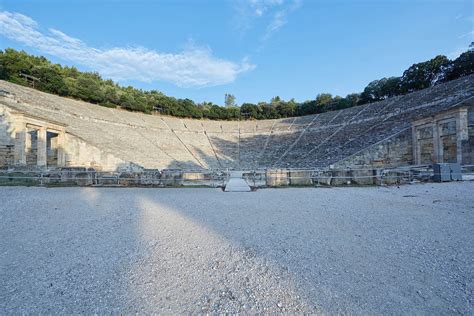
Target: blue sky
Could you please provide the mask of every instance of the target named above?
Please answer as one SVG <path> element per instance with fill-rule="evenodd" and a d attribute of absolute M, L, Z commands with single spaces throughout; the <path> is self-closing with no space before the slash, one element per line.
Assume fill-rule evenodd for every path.
<path fill-rule="evenodd" d="M 179 0 L 175 1 L 115 0 L 104 1 L 0 0 L 0 49 L 11 47 L 47 57 L 55 62 L 75 66 L 82 70 L 98 71 L 105 78 L 111 78 L 123 84 L 145 89 L 156 89 L 172 96 L 222 104 L 225 92 L 235 94 L 238 103 L 263 101 L 277 95 L 285 99 L 294 98 L 298 101 L 313 99 L 318 93 L 325 92 L 343 96 L 352 92 L 360 92 L 370 81 L 386 76 L 398 76 L 413 63 L 424 61 L 441 53 L 455 59 L 473 40 L 473 1 L 450 0 L 442 1 L 400 0 L 396 1 L 302 0 L 267 0 L 205 1 Z"/>

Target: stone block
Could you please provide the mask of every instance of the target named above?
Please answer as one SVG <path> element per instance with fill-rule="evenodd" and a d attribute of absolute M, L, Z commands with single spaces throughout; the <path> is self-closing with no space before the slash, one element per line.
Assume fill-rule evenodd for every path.
<path fill-rule="evenodd" d="M 93 185 L 95 182 L 95 178 L 96 174 L 95 170 L 86 168 L 61 168 L 61 183 L 66 184 L 84 186 Z"/>
<path fill-rule="evenodd" d="M 266 175 L 266 182 L 267 186 L 273 187 L 284 186 L 288 186 L 290 182 L 289 181 L 289 172 L 285 169 L 275 169 L 271 170 L 267 170 Z"/>
<path fill-rule="evenodd" d="M 160 179 L 160 184 L 163 186 L 182 186 L 183 184 L 183 172 L 182 170 L 172 169 L 166 169 L 162 171 Z"/>
<path fill-rule="evenodd" d="M 350 185 L 351 184 L 352 176 L 352 171 L 350 170 L 332 170 L 331 173 L 332 174 L 331 185 L 336 186 L 346 185 Z"/>
<path fill-rule="evenodd" d="M 352 173 L 352 177 L 351 182 L 352 184 L 361 185 L 372 185 L 376 184 L 376 177 L 377 173 L 375 169 L 369 169 L 365 170 L 353 170 Z"/>
<path fill-rule="evenodd" d="M 307 170 L 303 170 L 305 171 L 290 171 L 289 174 L 289 183 L 290 185 L 301 186 L 313 185 L 312 176 L 312 172 Z"/>
<path fill-rule="evenodd" d="M 212 181 L 212 176 L 210 173 L 200 172 L 183 172 L 182 178 L 183 182 L 183 185 L 190 186 L 211 185 Z"/>
<path fill-rule="evenodd" d="M 139 173 L 140 179 L 140 185 L 144 185 L 148 186 L 149 185 L 153 186 L 156 185 L 161 185 L 161 179 L 162 173 L 158 170 L 146 170 L 143 172 Z"/>

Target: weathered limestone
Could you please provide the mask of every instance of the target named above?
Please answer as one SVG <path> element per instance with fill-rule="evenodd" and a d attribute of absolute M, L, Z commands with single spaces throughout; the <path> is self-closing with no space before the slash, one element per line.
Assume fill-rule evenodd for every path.
<path fill-rule="evenodd" d="M 63 144 L 65 129 L 63 125 L 36 117 L 23 113 L 9 110 L 7 107 L 0 105 L 3 114 L 0 122 L 4 131 L 8 129 L 8 133 L 4 132 L 0 134 L 3 136 L 2 143 L 13 143 L 14 159 L 13 165 L 18 166 L 36 166 L 40 168 L 47 168 L 48 154 L 48 130 L 51 130 L 60 136 L 56 142 L 58 150 L 54 152 L 59 156 L 54 160 L 58 162 L 54 167 L 62 166 L 64 161 Z"/>
<path fill-rule="evenodd" d="M 270 169 L 266 171 L 266 185 L 270 187 L 287 186 L 289 185 L 289 175 L 287 170 L 282 169 L 272 170 Z"/>
<path fill-rule="evenodd" d="M 26 165 L 26 152 L 25 154 L 26 146 L 26 133 L 27 133 L 25 124 L 21 118 L 17 118 L 17 120 L 13 123 L 13 127 L 15 131 L 15 142 L 14 146 L 15 152 L 14 158 L 15 162 L 15 165 Z"/>
<path fill-rule="evenodd" d="M 37 165 L 40 167 L 46 167 L 47 163 L 47 143 L 46 139 L 47 137 L 46 128 L 44 127 L 40 127 L 38 131 L 38 140 L 37 145 L 38 143 L 37 152 Z"/>
<path fill-rule="evenodd" d="M 73 185 L 86 186 L 95 184 L 95 174 L 93 169 L 83 168 L 63 168 L 60 173 L 61 183 L 67 184 L 69 183 Z"/>
<path fill-rule="evenodd" d="M 446 112 L 443 112 L 431 117 L 424 118 L 413 122 L 412 132 L 413 136 L 413 157 L 415 164 L 429 164 L 438 162 L 455 163 L 463 164 L 463 142 L 469 139 L 468 128 L 468 107 L 459 107 Z"/>
<path fill-rule="evenodd" d="M 312 171 L 304 170 L 290 170 L 289 173 L 289 183 L 290 185 L 299 186 L 304 186 L 311 185 L 313 184 L 312 175 Z"/>
<path fill-rule="evenodd" d="M 392 167 L 416 164 L 430 164 L 436 161 L 460 161 L 464 163 L 474 163 L 473 146 L 472 100 L 474 93 L 474 75 L 413 93 L 347 109 L 303 117 L 261 121 L 229 122 L 185 119 L 128 112 L 123 110 L 104 108 L 99 106 L 48 94 L 0 80 L 0 88 L 11 92 L 10 97 L 0 96 L 0 163 L 4 166 L 18 166 L 46 168 L 75 166 L 104 171 L 118 171 L 137 172 L 144 169 L 219 170 L 292 169 L 323 169 L 333 165 L 337 168 L 378 167 Z M 308 174 L 298 178 L 294 170 L 293 175 L 282 172 L 274 177 L 275 184 L 290 185 L 309 185 L 314 182 Z M 28 131 L 35 131 L 29 140 Z"/>
<path fill-rule="evenodd" d="M 227 181 L 224 191 L 227 192 L 250 192 L 251 188 L 243 177 L 243 172 L 234 171 L 230 172 L 228 183 Z"/>

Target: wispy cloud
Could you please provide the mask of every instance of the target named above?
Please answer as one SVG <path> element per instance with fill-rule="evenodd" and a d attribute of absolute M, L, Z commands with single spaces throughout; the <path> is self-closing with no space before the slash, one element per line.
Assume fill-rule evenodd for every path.
<path fill-rule="evenodd" d="M 459 36 L 458 38 L 463 39 L 461 38 L 471 37 L 471 39 L 474 35 L 474 31 L 469 31 L 471 32 L 468 32 Z"/>
<path fill-rule="evenodd" d="M 36 21 L 25 15 L 3 11 L 0 15 L 0 34 L 12 40 L 34 48 L 43 53 L 49 54 L 90 68 L 97 71 L 103 75 L 119 81 L 128 80 L 136 80 L 145 82 L 160 81 L 167 81 L 182 87 L 197 87 L 221 85 L 232 82 L 241 74 L 253 70 L 255 66 L 245 59 L 238 63 L 215 57 L 209 48 L 190 45 L 180 53 L 164 53 L 142 47 L 119 47 L 104 49 L 91 47 L 79 39 L 70 36 L 58 30 L 50 28 L 46 32 L 42 31 Z"/>
<path fill-rule="evenodd" d="M 298 9 L 301 5 L 301 0 L 293 0 L 290 4 L 284 7 L 273 14 L 271 21 L 268 25 L 262 38 L 263 41 L 266 41 L 275 33 L 289 21 L 287 17 L 289 13 L 293 11 Z"/>
<path fill-rule="evenodd" d="M 242 32 L 246 32 L 251 29 L 254 21 L 258 19 L 266 21 L 266 25 L 261 33 L 261 40 L 263 44 L 269 39 L 288 22 L 288 17 L 289 13 L 298 9 L 301 5 L 301 0 L 241 0 L 236 7 L 236 15 L 234 21 L 237 29 Z"/>

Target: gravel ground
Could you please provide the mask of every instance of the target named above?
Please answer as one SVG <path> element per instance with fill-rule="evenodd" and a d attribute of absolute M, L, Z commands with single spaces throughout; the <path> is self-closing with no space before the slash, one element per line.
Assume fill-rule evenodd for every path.
<path fill-rule="evenodd" d="M 0 314 L 43 313 L 202 313 L 225 312 L 391 314 L 474 314 L 474 182 L 458 183 L 409 185 L 400 187 L 264 189 L 249 193 L 224 193 L 217 189 L 59 188 L 0 187 Z"/>

